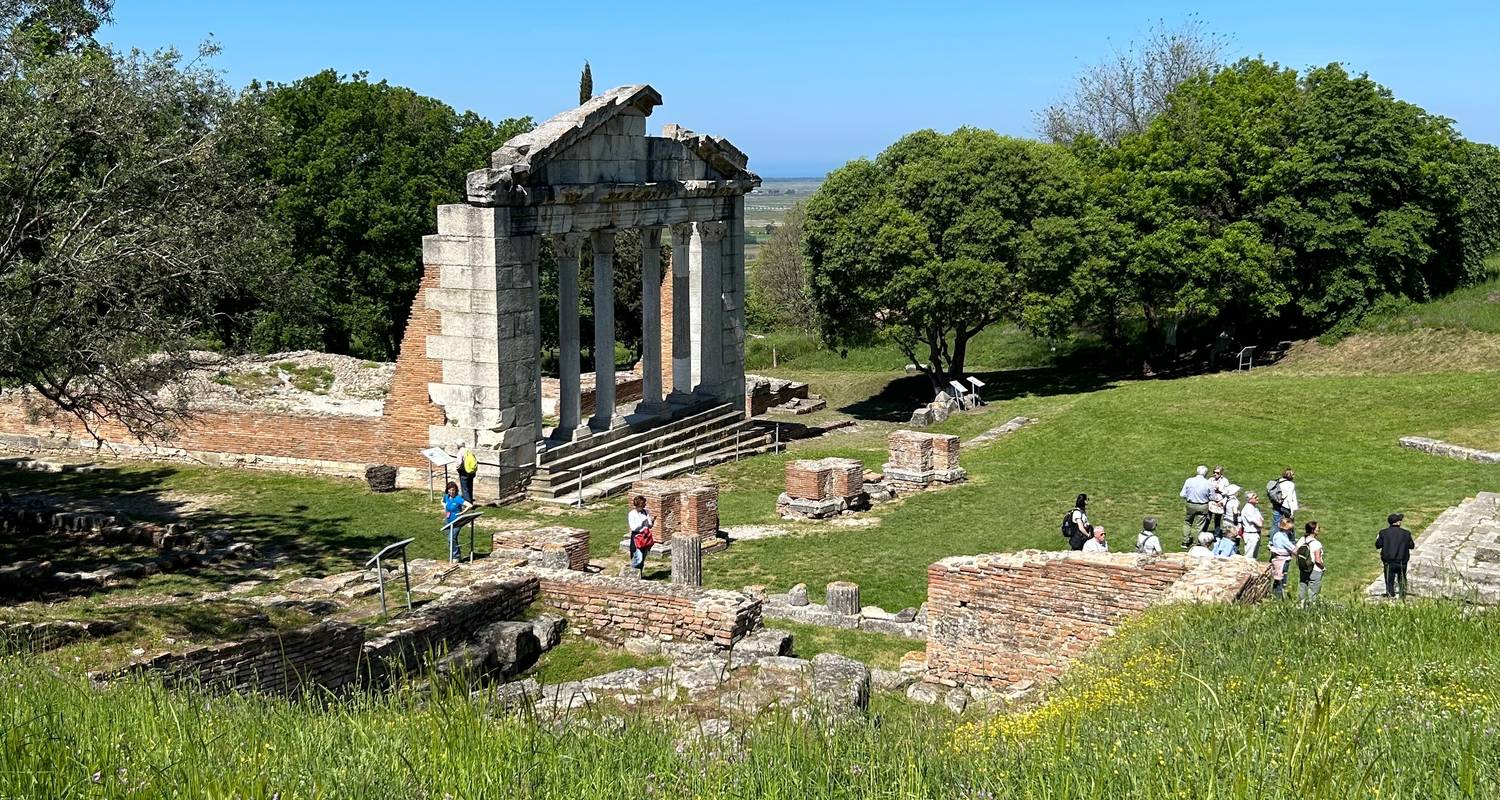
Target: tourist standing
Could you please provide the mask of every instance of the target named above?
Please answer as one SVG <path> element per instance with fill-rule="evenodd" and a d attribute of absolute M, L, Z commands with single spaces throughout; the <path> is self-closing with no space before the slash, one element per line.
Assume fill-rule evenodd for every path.
<path fill-rule="evenodd" d="M 472 504 L 461 496 L 458 484 L 450 481 L 446 486 L 443 504 L 446 515 L 445 521 L 450 553 L 450 561 L 457 561 L 460 557 L 460 549 L 458 531 L 453 523 L 462 513 L 470 508 Z"/>
<path fill-rule="evenodd" d="M 1271 567 L 1273 582 L 1272 589 L 1273 595 L 1279 599 L 1285 597 L 1285 590 L 1288 574 L 1288 565 L 1295 552 L 1295 545 L 1292 537 L 1293 531 L 1293 523 L 1289 517 L 1281 517 L 1278 522 L 1270 540 Z"/>
<path fill-rule="evenodd" d="M 1284 470 L 1280 478 L 1272 481 L 1267 487 L 1267 494 L 1272 504 L 1273 516 L 1273 529 L 1280 529 L 1280 522 L 1283 517 L 1294 520 L 1295 515 L 1299 508 L 1299 502 L 1294 481 L 1294 471 L 1289 468 Z"/>
<path fill-rule="evenodd" d="M 1106 529 L 1102 526 L 1097 526 L 1092 529 L 1091 536 L 1082 546 L 1082 552 L 1088 553 L 1093 552 L 1108 552 L 1108 546 L 1106 540 Z"/>
<path fill-rule="evenodd" d="M 1198 531 L 1206 530 L 1209 517 L 1208 503 L 1213 493 L 1213 485 L 1206 476 L 1208 468 L 1202 464 L 1196 468 L 1196 474 L 1185 481 L 1179 496 L 1186 500 L 1182 546 L 1185 550 L 1191 546 Z"/>
<path fill-rule="evenodd" d="M 1231 484 L 1224 475 L 1224 467 L 1220 465 L 1215 467 L 1209 480 L 1211 488 L 1208 504 L 1209 522 L 1208 526 L 1217 538 L 1223 536 L 1223 524 L 1226 514 L 1228 489 Z"/>
<path fill-rule="evenodd" d="M 1241 529 L 1241 536 L 1244 555 L 1252 559 L 1258 559 L 1258 547 L 1265 522 L 1264 517 L 1259 507 L 1259 497 L 1254 491 L 1246 494 L 1245 504 L 1239 509 L 1239 522 Z"/>
<path fill-rule="evenodd" d="M 1224 531 L 1220 533 L 1221 536 L 1232 532 L 1238 537 L 1239 532 L 1241 509 L 1241 502 L 1238 496 L 1241 489 L 1238 485 L 1229 484 L 1223 493 L 1224 501 L 1224 508 L 1223 523 Z"/>
<path fill-rule="evenodd" d="M 474 479 L 478 469 L 477 457 L 468 447 L 466 443 L 460 443 L 457 456 L 458 460 L 457 470 L 462 497 L 469 503 L 473 503 L 474 493 Z"/>
<path fill-rule="evenodd" d="M 1416 545 L 1411 533 L 1400 525 L 1404 517 L 1400 512 L 1388 515 L 1388 527 L 1380 531 L 1375 542 L 1375 548 L 1380 551 L 1384 569 L 1385 597 L 1392 598 L 1398 595 L 1404 600 L 1407 595 L 1407 570 L 1410 554 Z"/>
<path fill-rule="evenodd" d="M 1148 517 L 1143 520 L 1142 530 L 1138 535 L 1136 543 L 1136 550 L 1137 554 L 1150 555 L 1163 553 L 1162 545 L 1156 531 L 1159 521 L 1154 517 Z"/>
<path fill-rule="evenodd" d="M 1092 535 L 1091 527 L 1088 521 L 1086 510 L 1088 500 L 1087 495 L 1080 493 L 1075 500 L 1075 507 L 1070 514 L 1069 546 L 1071 550 L 1080 551 Z"/>
<path fill-rule="evenodd" d="M 646 557 L 655 543 L 654 534 L 654 520 L 646 509 L 646 498 L 642 495 L 636 495 L 632 500 L 632 508 L 627 514 L 627 523 L 631 568 L 642 569 Z"/>
<path fill-rule="evenodd" d="M 1320 527 L 1316 521 L 1309 521 L 1305 526 L 1304 536 L 1296 543 L 1295 551 L 1299 570 L 1299 600 L 1303 607 L 1316 603 L 1320 588 L 1324 570 L 1324 547 L 1320 540 Z"/>

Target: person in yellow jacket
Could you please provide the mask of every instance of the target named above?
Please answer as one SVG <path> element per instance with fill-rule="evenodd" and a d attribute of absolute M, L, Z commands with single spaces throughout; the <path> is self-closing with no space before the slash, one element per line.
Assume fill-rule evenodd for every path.
<path fill-rule="evenodd" d="M 459 460 L 457 468 L 461 496 L 467 502 L 472 504 L 474 500 L 474 480 L 478 470 L 477 456 L 468 447 L 466 443 L 460 443 L 457 456 Z"/>

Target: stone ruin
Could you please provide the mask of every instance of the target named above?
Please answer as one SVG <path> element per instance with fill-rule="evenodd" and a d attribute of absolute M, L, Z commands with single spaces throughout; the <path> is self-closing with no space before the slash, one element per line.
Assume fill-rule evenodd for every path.
<path fill-rule="evenodd" d="M 1417 597 L 1443 598 L 1484 605 L 1500 605 L 1500 493 L 1483 492 L 1438 516 L 1418 537 L 1408 565 L 1408 593 Z M 1385 588 L 1383 576 L 1369 586 L 1368 595 L 1384 596 Z"/>
<path fill-rule="evenodd" d="M 1256 602 L 1264 596 L 1267 565 L 1244 558 L 1197 558 L 1180 552 L 1149 557 L 1125 553 L 1052 552 L 1029 550 L 1016 553 L 945 558 L 928 568 L 926 681 L 946 686 L 972 686 L 1008 692 L 1021 691 L 1062 675 L 1070 664 L 1114 632 L 1123 621 L 1157 605 L 1172 602 Z"/>
<path fill-rule="evenodd" d="M 790 460 L 785 467 L 785 490 L 777 499 L 777 513 L 783 518 L 821 519 L 852 511 L 868 509 L 870 502 L 865 487 L 865 469 L 860 461 L 843 458 L 826 458 L 817 460 Z"/>
<path fill-rule="evenodd" d="M 958 483 L 966 479 L 967 473 L 959 466 L 960 441 L 957 436 L 906 430 L 897 430 L 888 435 L 889 460 L 882 468 L 887 483 L 897 490 L 918 491 L 933 485 Z"/>
<path fill-rule="evenodd" d="M 657 521 L 653 534 L 659 543 L 668 544 L 680 537 L 696 538 L 703 547 L 711 551 L 721 549 L 727 543 L 720 535 L 718 504 L 719 491 L 717 482 L 705 476 L 696 474 L 667 479 L 644 479 L 631 484 L 630 496 L 645 496 L 648 513 Z"/>
<path fill-rule="evenodd" d="M 539 567 L 551 569 L 583 571 L 589 567 L 589 532 L 584 529 L 561 526 L 498 531 L 492 533 L 489 558 L 518 559 Z"/>

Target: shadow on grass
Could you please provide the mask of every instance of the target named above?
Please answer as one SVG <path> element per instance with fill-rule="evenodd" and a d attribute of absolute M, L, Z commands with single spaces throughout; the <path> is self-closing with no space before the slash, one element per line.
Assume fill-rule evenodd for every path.
<path fill-rule="evenodd" d="M 1090 392 L 1111 387 L 1124 378 L 1111 375 L 1099 370 L 1079 370 L 1062 367 L 1045 367 L 978 372 L 973 375 L 986 384 L 981 393 L 986 402 L 1000 402 L 1028 395 L 1044 396 Z M 858 419 L 877 421 L 904 422 L 910 418 L 914 409 L 932 400 L 934 393 L 931 383 L 925 375 L 918 374 L 893 379 L 880 392 L 869 398 L 843 406 L 838 410 Z"/>
<path fill-rule="evenodd" d="M 4 474 L 8 490 L 22 499 L 34 498 L 55 509 L 114 515 L 133 522 L 183 522 L 197 532 L 228 529 L 236 540 L 254 543 L 262 557 L 245 561 L 226 561 L 172 570 L 168 575 L 192 579 L 210 588 L 222 588 L 244 580 L 265 569 L 293 563 L 316 575 L 353 569 L 391 540 L 391 534 L 363 529 L 341 505 L 337 494 L 323 506 L 302 501 L 286 506 L 286 510 L 243 510 L 202 507 L 191 495 L 167 487 L 180 470 L 165 466 L 148 469 L 106 469 L 85 473 L 33 473 L 7 470 Z M 58 571 L 88 571 L 125 561 L 146 561 L 161 556 L 162 552 L 146 545 L 96 542 L 78 536 L 44 532 L 14 533 L 0 540 L 0 564 L 30 559 L 50 561 Z M 136 584 L 132 581 L 89 593 L 99 595 Z"/>

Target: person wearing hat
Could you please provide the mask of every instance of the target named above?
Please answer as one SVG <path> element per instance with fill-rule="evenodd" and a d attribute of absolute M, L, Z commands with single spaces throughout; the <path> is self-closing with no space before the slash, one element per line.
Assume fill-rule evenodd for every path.
<path fill-rule="evenodd" d="M 1411 533 L 1400 525 L 1404 517 L 1400 512 L 1388 515 L 1388 527 L 1380 531 L 1375 542 L 1375 548 L 1380 551 L 1384 569 L 1385 597 L 1390 598 L 1395 597 L 1398 590 L 1403 601 L 1407 595 L 1407 568 L 1411 551 L 1416 546 Z"/>
<path fill-rule="evenodd" d="M 1136 553 L 1146 555 L 1161 554 L 1163 550 L 1160 540 L 1155 531 L 1158 523 L 1156 517 L 1146 517 L 1143 521 L 1143 529 L 1138 535 L 1136 543 Z"/>
<path fill-rule="evenodd" d="M 1259 507 L 1259 497 L 1257 493 L 1251 492 L 1246 495 L 1245 504 L 1239 508 L 1239 523 L 1241 528 L 1242 552 L 1247 558 L 1258 559 L 1258 547 L 1265 524 L 1265 519 Z"/>
<path fill-rule="evenodd" d="M 1211 557 L 1213 554 L 1210 548 L 1214 541 L 1213 533 L 1209 531 L 1201 531 L 1196 538 L 1196 544 L 1188 550 L 1187 554 L 1191 556 L 1200 557 Z"/>

